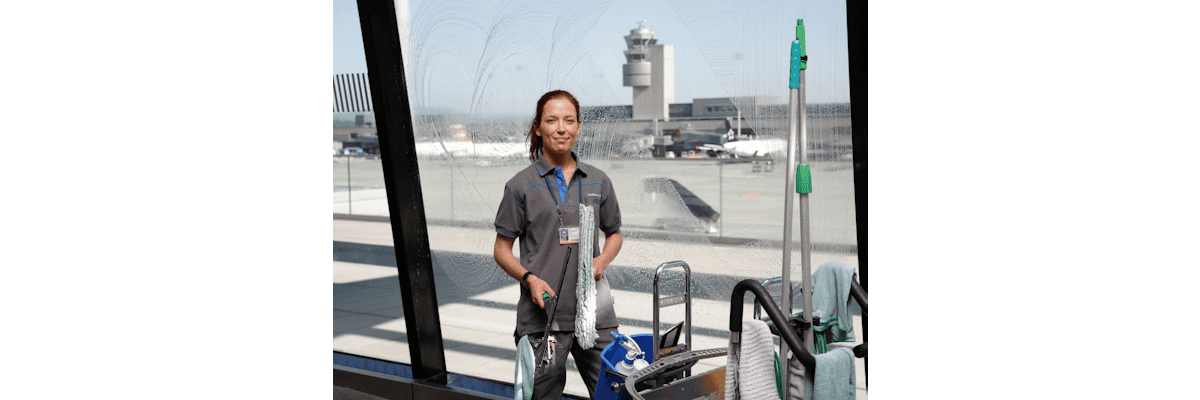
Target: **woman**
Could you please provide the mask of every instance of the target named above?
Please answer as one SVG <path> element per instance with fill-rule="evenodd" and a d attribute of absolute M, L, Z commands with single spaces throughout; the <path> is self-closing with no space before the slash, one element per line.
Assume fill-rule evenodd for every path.
<path fill-rule="evenodd" d="M 620 250 L 622 241 L 620 232 L 621 218 L 617 199 L 611 182 L 604 172 L 579 160 L 572 148 L 580 129 L 578 101 L 569 93 L 561 90 L 546 93 L 538 100 L 536 113 L 529 131 L 531 165 L 518 173 L 506 183 L 495 222 L 497 234 L 494 252 L 495 261 L 513 278 L 521 282 L 521 296 L 517 306 L 516 340 L 527 334 L 533 343 L 546 343 L 541 337 L 548 321 L 542 293 L 558 297 L 550 334 L 554 340 L 554 359 L 546 369 L 535 371 L 534 399 L 560 399 L 566 381 L 565 364 L 567 352 L 572 355 L 582 378 L 592 396 L 603 365 L 600 353 L 613 340 L 609 332 L 615 332 L 618 326 L 607 281 L 603 279 L 604 271 Z M 593 235 L 592 249 L 584 249 L 591 255 L 596 283 L 595 345 L 585 349 L 576 336 L 579 235 Z M 591 206 L 595 214 L 593 232 L 580 232 L 580 204 Z M 597 230 L 605 233 L 605 245 L 601 252 L 596 238 Z M 513 242 L 520 237 L 520 260 L 513 256 Z M 562 288 L 553 287 L 562 281 Z"/>

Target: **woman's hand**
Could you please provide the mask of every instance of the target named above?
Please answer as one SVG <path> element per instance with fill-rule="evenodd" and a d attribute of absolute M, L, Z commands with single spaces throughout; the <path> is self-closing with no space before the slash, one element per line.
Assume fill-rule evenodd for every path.
<path fill-rule="evenodd" d="M 604 271 L 607 267 L 608 263 L 603 261 L 601 257 L 594 257 L 593 260 L 593 264 L 594 276 L 595 280 L 599 281 L 604 275 Z"/>
<path fill-rule="evenodd" d="M 542 293 L 548 293 L 552 296 L 555 296 L 555 293 L 548 283 L 545 282 L 535 275 L 530 275 L 528 279 L 529 290 L 534 302 L 541 308 L 545 310 L 545 305 L 542 298 Z"/>

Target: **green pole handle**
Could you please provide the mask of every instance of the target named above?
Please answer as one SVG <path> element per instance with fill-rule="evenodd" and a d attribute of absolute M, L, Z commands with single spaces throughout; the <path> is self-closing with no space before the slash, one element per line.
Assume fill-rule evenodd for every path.
<path fill-rule="evenodd" d="M 797 164 L 796 183 L 796 192 L 802 194 L 812 193 L 812 180 L 810 166 L 807 164 Z"/>
<path fill-rule="evenodd" d="M 799 88 L 800 71 L 807 69 L 807 59 L 805 35 L 804 30 L 803 19 L 798 19 L 796 29 L 796 40 L 792 42 L 791 55 L 790 82 L 789 87 L 795 89 Z"/>

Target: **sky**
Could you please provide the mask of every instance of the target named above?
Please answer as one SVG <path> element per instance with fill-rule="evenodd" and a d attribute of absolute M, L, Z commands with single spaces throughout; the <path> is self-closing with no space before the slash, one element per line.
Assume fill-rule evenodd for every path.
<path fill-rule="evenodd" d="M 805 19 L 810 65 L 807 78 L 809 103 L 849 101 L 844 12 L 843 2 L 753 2 L 681 1 L 677 3 L 690 23 L 686 23 L 668 0 L 634 1 L 633 0 L 591 1 L 584 11 L 587 15 L 571 20 L 581 25 L 574 37 L 583 50 L 580 65 L 571 71 L 581 75 L 591 73 L 593 79 L 582 84 L 595 93 L 585 95 L 590 101 L 605 104 L 631 104 L 632 88 L 622 86 L 622 66 L 626 47 L 623 38 L 642 21 L 659 36 L 659 43 L 673 45 L 675 49 L 675 103 L 687 103 L 696 98 L 728 97 L 733 94 L 767 96 L 786 102 L 788 57 L 797 17 Z M 366 72 L 355 2 L 351 0 L 333 0 L 333 70 L 334 74 Z M 440 3 L 436 8 L 420 0 L 410 2 L 411 22 L 423 17 L 444 22 L 460 18 L 474 25 L 488 25 L 490 13 L 503 12 L 497 2 L 473 0 Z M 442 53 L 462 53 L 459 63 L 439 58 L 433 74 L 449 73 L 472 76 L 471 64 L 476 62 L 486 34 L 483 30 L 457 29 L 450 33 L 439 30 L 444 36 L 463 35 L 454 39 L 467 45 L 439 48 Z M 540 91 L 525 87 L 526 75 L 546 76 L 522 67 L 521 54 L 503 61 L 516 67 L 513 71 L 501 64 L 488 76 L 516 82 L 491 82 L 489 88 L 496 91 L 525 91 L 532 94 L 493 100 L 490 110 L 520 112 L 524 109 L 495 107 L 504 103 L 524 104 L 529 96 L 536 98 Z M 463 79 L 438 82 L 434 76 L 426 85 L 445 91 L 441 96 L 419 95 L 431 105 L 465 110 L 472 101 L 468 93 L 451 94 Z M 745 63 L 731 75 L 719 78 L 705 56 L 736 57 Z M 545 22 L 533 17 L 517 15 L 507 21 L 517 24 L 515 31 L 543 29 Z M 440 6 L 447 3 L 464 5 L 458 8 Z M 515 38 L 512 43 L 518 47 L 523 43 Z"/>

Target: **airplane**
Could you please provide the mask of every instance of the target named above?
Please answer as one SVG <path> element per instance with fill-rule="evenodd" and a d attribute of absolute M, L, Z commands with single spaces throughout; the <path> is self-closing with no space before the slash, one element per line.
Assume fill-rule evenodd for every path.
<path fill-rule="evenodd" d="M 786 142 L 779 139 L 770 139 L 766 140 L 742 140 L 723 143 L 724 150 L 739 157 L 745 157 L 768 156 L 774 150 L 781 150 L 780 153 L 786 153 Z"/>

